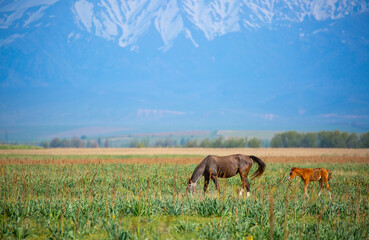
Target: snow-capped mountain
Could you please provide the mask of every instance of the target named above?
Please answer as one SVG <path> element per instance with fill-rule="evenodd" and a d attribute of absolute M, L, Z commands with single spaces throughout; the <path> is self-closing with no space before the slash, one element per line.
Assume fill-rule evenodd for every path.
<path fill-rule="evenodd" d="M 349 15 L 353 15 L 368 11 L 369 7 L 369 2 L 361 0 L 270 0 L 217 0 L 213 1 L 193 0 L 102 0 L 96 1 L 82 0 L 70 1 L 48 0 L 36 0 L 18 1 L 0 1 L 0 27 L 1 31 L 0 46 L 6 45 L 25 36 L 30 28 L 38 28 L 52 24 L 52 18 L 60 18 L 58 23 L 63 25 L 63 18 L 68 18 L 68 11 L 72 14 L 74 24 L 78 26 L 80 31 L 88 33 L 116 43 L 120 46 L 135 49 L 139 47 L 137 43 L 139 39 L 147 33 L 153 26 L 161 38 L 164 49 L 168 49 L 179 35 L 183 35 L 197 47 L 199 42 L 194 36 L 194 32 L 200 31 L 203 35 L 209 41 L 232 32 L 251 31 L 265 27 L 270 28 L 275 28 L 282 25 L 287 26 L 292 23 L 301 22 L 308 20 L 317 20 L 338 19 Z M 82 36 L 73 27 L 68 35 L 69 39 L 78 38 Z M 63 27 L 59 25 L 53 27 Z"/>

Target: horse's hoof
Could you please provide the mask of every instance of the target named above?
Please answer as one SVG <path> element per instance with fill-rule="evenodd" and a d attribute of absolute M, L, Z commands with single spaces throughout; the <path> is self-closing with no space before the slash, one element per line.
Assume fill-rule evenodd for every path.
<path fill-rule="evenodd" d="M 239 193 L 239 197 L 240 195 L 241 197 L 244 190 L 242 188 Z"/>

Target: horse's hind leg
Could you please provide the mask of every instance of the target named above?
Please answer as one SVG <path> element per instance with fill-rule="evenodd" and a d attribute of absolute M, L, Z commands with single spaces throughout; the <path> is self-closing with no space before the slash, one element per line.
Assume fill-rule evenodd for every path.
<path fill-rule="evenodd" d="M 240 196 L 242 196 L 242 194 L 245 188 L 246 188 L 247 194 L 246 196 L 249 197 L 250 195 L 250 184 L 248 179 L 247 177 L 243 179 L 242 180 L 242 187 L 239 193 Z"/>
<path fill-rule="evenodd" d="M 246 180 L 244 181 L 246 181 L 246 185 L 247 195 L 245 196 L 249 197 L 251 195 L 250 190 L 250 184 L 248 179 L 246 176 Z"/>

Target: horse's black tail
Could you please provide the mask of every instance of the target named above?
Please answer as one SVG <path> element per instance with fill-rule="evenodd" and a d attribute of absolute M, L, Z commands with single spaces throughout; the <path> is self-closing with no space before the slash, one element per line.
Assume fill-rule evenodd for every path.
<path fill-rule="evenodd" d="M 255 156 L 251 155 L 250 158 L 259 165 L 259 168 L 256 170 L 252 176 L 252 179 L 256 178 L 261 176 L 265 170 L 266 166 L 266 165 L 262 160 Z"/>

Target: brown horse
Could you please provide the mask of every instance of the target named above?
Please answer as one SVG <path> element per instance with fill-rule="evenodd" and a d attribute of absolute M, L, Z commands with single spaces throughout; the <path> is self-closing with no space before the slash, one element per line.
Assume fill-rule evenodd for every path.
<path fill-rule="evenodd" d="M 239 172 L 242 182 L 242 188 L 239 194 L 242 196 L 243 191 L 246 187 L 248 197 L 250 194 L 250 185 L 249 181 L 247 177 L 250 170 L 254 161 L 259 165 L 259 167 L 256 172 L 252 175 L 253 179 L 262 175 L 264 171 L 266 166 L 264 162 L 260 159 L 254 156 L 250 156 L 238 154 L 235 155 L 225 156 L 220 156 L 210 155 L 203 159 L 201 163 L 197 166 L 188 182 L 187 190 L 191 193 L 195 190 L 198 180 L 203 176 L 205 177 L 205 181 L 203 191 L 206 192 L 210 178 L 213 180 L 217 190 L 220 194 L 220 190 L 218 181 L 218 177 L 223 178 L 229 178 L 234 176 Z"/>
<path fill-rule="evenodd" d="M 331 199 L 330 185 L 329 185 L 328 181 L 331 179 L 332 173 L 330 170 L 323 168 L 313 168 L 315 169 L 309 168 L 300 168 L 292 167 L 290 171 L 289 177 L 288 180 L 292 180 L 295 176 L 295 175 L 300 176 L 302 180 L 303 180 L 305 185 L 304 188 L 304 192 L 307 197 L 309 197 L 306 192 L 307 190 L 307 186 L 310 181 L 319 181 L 320 187 L 320 191 L 318 195 L 319 196 L 321 195 L 323 188 L 323 181 L 326 186 L 329 192 L 329 198 Z"/>

